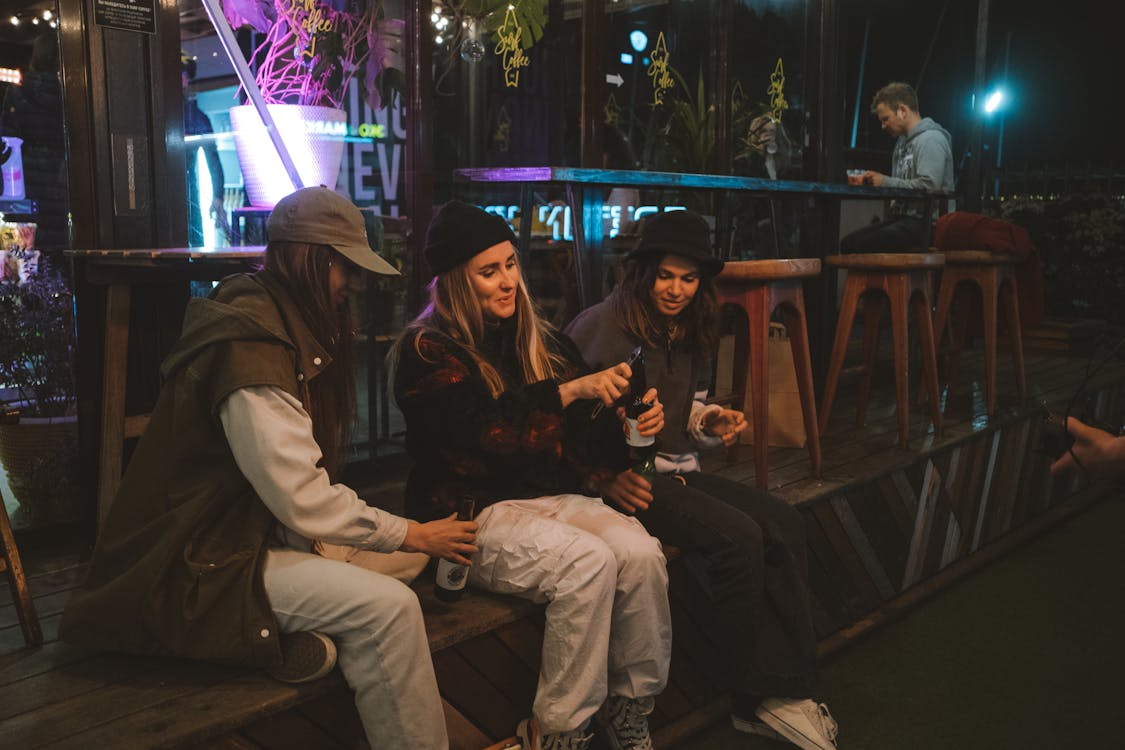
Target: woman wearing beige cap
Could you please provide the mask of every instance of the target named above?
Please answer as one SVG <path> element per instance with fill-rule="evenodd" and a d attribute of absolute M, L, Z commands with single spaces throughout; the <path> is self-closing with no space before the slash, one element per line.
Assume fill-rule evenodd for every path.
<path fill-rule="evenodd" d="M 149 425 L 132 458 L 96 546 L 86 587 L 71 598 L 61 625 L 62 637 L 75 643 L 142 654 L 169 654 L 214 661 L 271 667 L 274 676 L 294 683 L 322 677 L 337 661 L 354 695 L 371 747 L 445 749 L 448 741 L 420 608 L 414 593 L 401 581 L 370 568 L 394 568 L 393 551 L 421 552 L 462 563 L 474 551 L 475 523 L 445 518 L 421 525 L 370 506 L 338 480 L 355 398 L 350 356 L 351 332 L 343 301 L 363 272 L 396 273 L 368 245 L 362 214 L 345 198 L 323 187 L 301 189 L 280 201 L 268 219 L 269 246 L 262 271 L 225 278 L 208 298 L 190 301 L 181 337 L 161 367 L 164 385 Z M 331 560 L 317 553 L 331 545 L 351 551 Z"/>

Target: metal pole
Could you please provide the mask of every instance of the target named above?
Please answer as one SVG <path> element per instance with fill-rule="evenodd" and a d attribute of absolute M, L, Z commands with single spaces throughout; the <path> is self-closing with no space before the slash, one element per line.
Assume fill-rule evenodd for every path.
<path fill-rule="evenodd" d="M 269 111 L 260 90 L 235 38 L 233 31 L 224 16 L 218 0 L 202 0 L 202 4 L 241 83 L 255 107 L 263 123 L 295 190 L 305 187 Z"/>
<path fill-rule="evenodd" d="M 982 118 L 985 71 L 987 50 L 987 42 L 990 0 L 978 0 L 978 18 L 977 22 L 972 117 L 970 144 L 971 163 L 967 183 L 964 187 L 966 209 L 970 211 L 980 211 L 982 189 L 983 143 L 983 122 Z"/>
<path fill-rule="evenodd" d="M 1004 110 L 1002 107 L 999 113 L 998 133 L 995 166 L 996 170 L 993 191 L 993 197 L 998 199 L 1000 187 L 1000 171 L 1002 164 L 1002 155 L 1005 118 Z M 1003 85 L 1007 85 L 1008 78 L 1012 32 L 1008 31 L 1005 36 L 1005 48 L 1003 73 L 1001 81 Z"/>

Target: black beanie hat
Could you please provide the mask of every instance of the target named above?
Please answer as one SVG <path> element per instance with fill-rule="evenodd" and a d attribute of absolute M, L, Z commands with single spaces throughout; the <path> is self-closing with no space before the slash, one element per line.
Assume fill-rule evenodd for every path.
<path fill-rule="evenodd" d="M 506 221 L 498 215 L 490 214 L 475 206 L 455 200 L 440 206 L 428 229 L 423 254 L 434 275 L 444 273 L 467 261 L 480 252 L 505 241 L 516 243 L 516 236 Z"/>
<path fill-rule="evenodd" d="M 710 229 L 706 221 L 697 213 L 686 210 L 678 210 L 645 216 L 641 225 L 640 238 L 625 260 L 634 260 L 644 256 L 674 254 L 696 262 L 704 272 L 713 276 L 722 270 L 724 262 L 713 255 L 710 238 Z"/>

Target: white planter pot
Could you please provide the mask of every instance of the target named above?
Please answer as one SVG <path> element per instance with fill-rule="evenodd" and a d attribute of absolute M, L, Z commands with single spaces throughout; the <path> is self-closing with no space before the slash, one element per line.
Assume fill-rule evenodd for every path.
<path fill-rule="evenodd" d="M 338 178 L 346 137 L 346 112 L 330 107 L 305 105 L 269 104 L 268 109 L 280 133 L 305 187 L 321 185 L 334 189 Z M 282 198 L 292 192 L 294 188 L 255 107 L 248 104 L 232 108 L 230 114 L 237 153 L 242 170 L 246 193 L 251 206 L 271 208 Z"/>

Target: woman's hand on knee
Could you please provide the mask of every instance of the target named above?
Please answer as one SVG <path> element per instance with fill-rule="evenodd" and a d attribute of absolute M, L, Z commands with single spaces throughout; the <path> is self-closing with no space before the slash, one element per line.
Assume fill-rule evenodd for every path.
<path fill-rule="evenodd" d="M 651 484 L 642 476 L 634 472 L 630 469 L 620 473 L 613 478 L 602 483 L 600 489 L 603 497 L 624 512 L 630 514 L 634 514 L 639 511 L 647 510 L 653 499 Z"/>
<path fill-rule="evenodd" d="M 474 543 L 479 524 L 474 521 L 459 521 L 455 513 L 446 518 L 425 523 L 409 522 L 406 535 L 400 549 L 407 552 L 421 552 L 464 565 L 472 564 L 468 557 L 479 550 Z"/>

